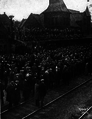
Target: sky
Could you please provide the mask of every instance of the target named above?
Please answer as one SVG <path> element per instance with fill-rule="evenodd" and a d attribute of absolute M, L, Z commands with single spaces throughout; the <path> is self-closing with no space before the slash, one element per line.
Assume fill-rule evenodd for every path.
<path fill-rule="evenodd" d="M 19 21 L 23 19 L 23 18 L 27 18 L 30 14 L 31 13 L 39 14 L 45 10 L 48 6 L 49 4 L 49 0 L 0 0 L 0 14 L 4 13 L 5 11 L 7 15 L 14 15 L 14 19 L 16 20 L 20 20 Z M 82 12 L 86 9 L 87 4 L 87 0 L 63 0 L 66 5 L 68 9 L 71 9 L 76 10 Z M 89 0 L 89 8 L 91 16 L 92 16 L 92 0 Z"/>

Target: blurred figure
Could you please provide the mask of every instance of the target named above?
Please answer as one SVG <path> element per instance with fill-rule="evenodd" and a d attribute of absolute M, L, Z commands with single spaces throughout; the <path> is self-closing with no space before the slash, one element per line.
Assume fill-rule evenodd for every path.
<path fill-rule="evenodd" d="M 36 82 L 34 88 L 34 92 L 35 104 L 38 108 L 39 106 L 39 80 L 36 80 Z"/>
<path fill-rule="evenodd" d="M 35 90 L 34 88 L 35 92 L 35 102 L 36 106 L 39 106 L 37 107 L 41 106 L 42 107 L 43 106 L 44 98 L 46 94 L 47 90 L 44 80 L 44 79 L 39 80 L 41 81 L 37 80 L 35 84 Z"/>
<path fill-rule="evenodd" d="M 44 80 L 45 79 L 41 79 L 39 83 L 39 94 L 40 104 L 41 108 L 43 106 L 44 98 L 46 94 L 47 90 Z"/>
<path fill-rule="evenodd" d="M 20 98 L 20 92 L 19 81 L 17 80 L 15 80 L 14 93 L 15 94 L 14 97 L 15 95 L 14 104 L 15 106 L 19 104 Z"/>
<path fill-rule="evenodd" d="M 23 96 L 25 101 L 29 98 L 30 94 L 31 90 L 30 92 L 29 87 L 28 79 L 26 78 L 25 77 L 23 84 Z"/>
<path fill-rule="evenodd" d="M 1 98 L 1 103 L 3 106 L 4 102 L 4 98 L 3 100 L 4 94 L 3 89 L 4 91 L 4 85 L 0 82 L 1 95 L 0 94 Z"/>
<path fill-rule="evenodd" d="M 15 86 L 14 81 L 11 81 L 7 87 L 6 91 L 7 93 L 7 99 L 6 99 L 9 103 L 9 108 L 11 108 L 13 106 L 15 98 L 15 93 L 14 95 L 15 90 Z"/>
<path fill-rule="evenodd" d="M 85 75 L 88 75 L 88 64 L 89 66 L 88 61 L 85 65 Z"/>

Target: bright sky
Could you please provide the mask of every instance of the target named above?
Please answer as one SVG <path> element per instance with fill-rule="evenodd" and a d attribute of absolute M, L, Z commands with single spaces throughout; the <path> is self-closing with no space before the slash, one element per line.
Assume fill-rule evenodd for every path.
<path fill-rule="evenodd" d="M 26 18 L 28 17 L 30 13 L 34 13 L 39 14 L 45 10 L 48 6 L 49 4 L 49 0 L 0 0 L 0 13 L 6 12 L 6 14 L 11 15 L 11 14 L 15 16 L 14 18 L 17 20 L 23 20 L 21 19 Z M 65 4 L 66 4 L 67 8 L 75 10 L 82 12 L 86 9 L 87 1 L 88 0 L 64 0 Z M 91 8 L 90 6 L 91 15 L 92 13 L 92 0 L 90 0 Z"/>

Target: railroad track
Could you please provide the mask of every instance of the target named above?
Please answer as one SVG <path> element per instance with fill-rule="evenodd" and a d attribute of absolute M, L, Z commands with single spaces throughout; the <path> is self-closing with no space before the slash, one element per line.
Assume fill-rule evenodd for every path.
<path fill-rule="evenodd" d="M 24 103 L 19 106 L 18 106 L 15 108 L 13 108 L 9 110 L 5 111 L 1 113 L 1 118 L 4 119 L 26 119 L 34 115 L 36 115 L 36 113 L 40 111 L 44 108 L 46 108 L 55 102 L 62 98 L 70 93 L 71 93 L 82 86 L 90 82 L 91 80 L 92 82 L 92 78 L 90 78 L 90 79 L 86 81 L 72 89 L 63 94 L 62 94 L 56 98 L 51 101 L 47 103 L 42 107 L 41 108 L 37 108 L 34 103 L 33 99 L 30 100 Z"/>
<path fill-rule="evenodd" d="M 90 106 L 78 119 L 92 119 L 92 106 Z"/>

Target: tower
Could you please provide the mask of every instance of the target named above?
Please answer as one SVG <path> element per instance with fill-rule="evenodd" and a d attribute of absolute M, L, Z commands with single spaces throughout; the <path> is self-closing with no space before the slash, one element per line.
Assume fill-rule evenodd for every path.
<path fill-rule="evenodd" d="M 58 3 L 61 1 L 59 0 L 49 0 L 49 5 L 53 4 Z"/>
<path fill-rule="evenodd" d="M 65 4 L 63 0 L 49 0 L 49 5 L 47 9 L 43 12 L 44 16 L 44 21 L 45 27 L 52 28 L 59 28 L 60 29 L 68 27 L 70 24 L 70 13 Z"/>

